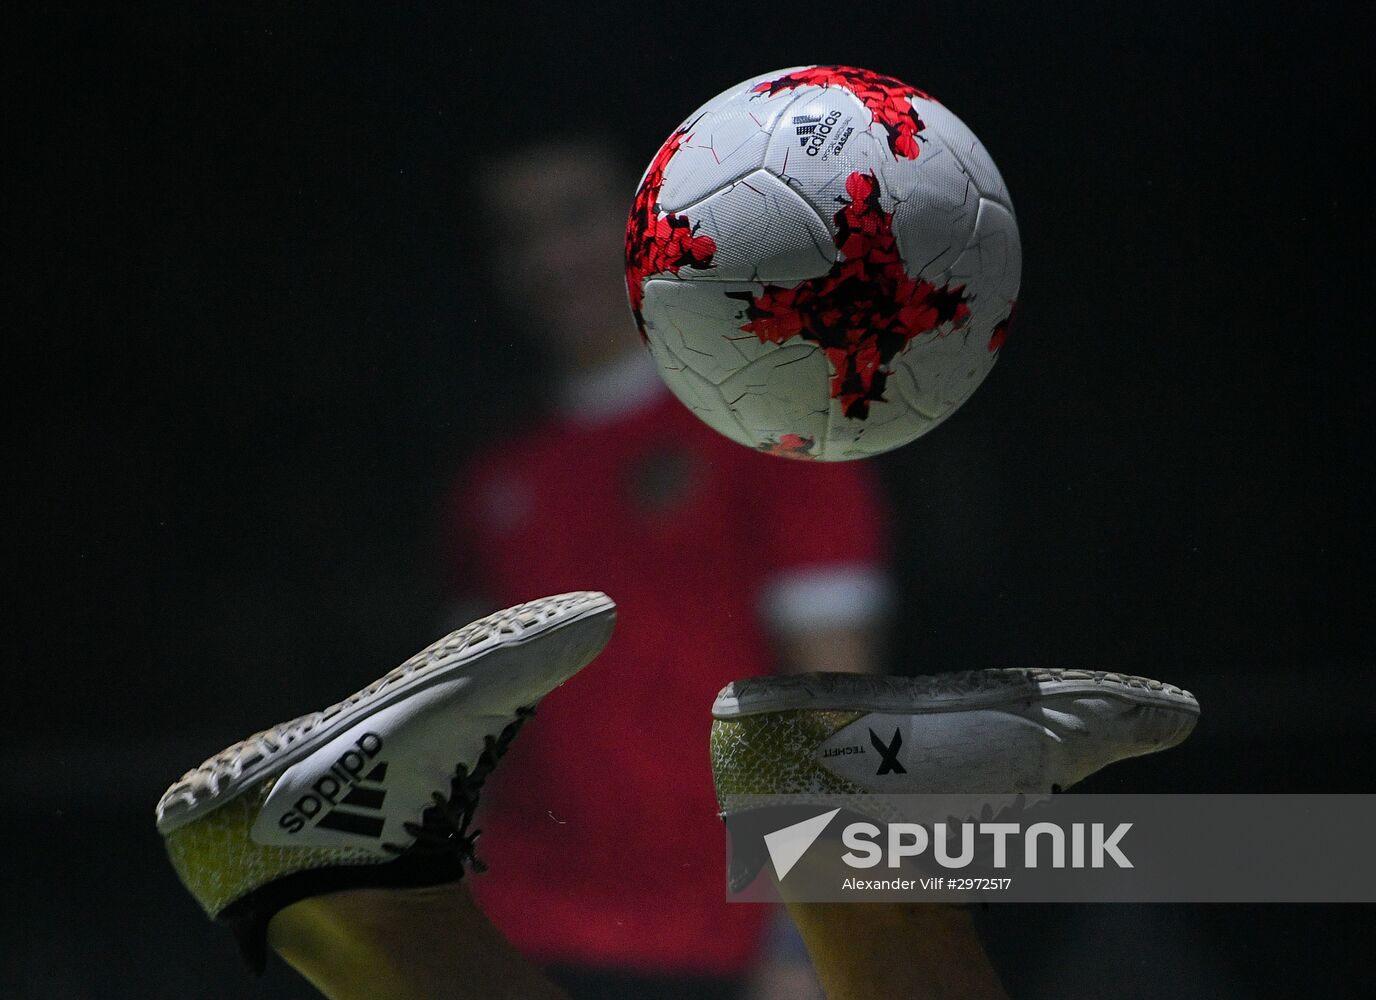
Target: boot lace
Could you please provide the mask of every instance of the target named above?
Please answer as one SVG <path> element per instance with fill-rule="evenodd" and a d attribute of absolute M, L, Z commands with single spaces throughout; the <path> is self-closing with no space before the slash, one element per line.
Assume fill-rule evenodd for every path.
<path fill-rule="evenodd" d="M 497 736 L 486 735 L 483 748 L 471 769 L 463 762 L 457 765 L 448 797 L 437 791 L 433 793 L 433 804 L 425 810 L 419 823 L 404 823 L 405 832 L 416 839 L 409 845 L 382 843 L 382 849 L 393 855 L 455 857 L 478 873 L 487 867 L 475 854 L 475 844 L 482 830 L 470 829 L 477 807 L 482 787 L 527 720 L 535 714 L 533 706 L 516 709 L 516 719 Z"/>

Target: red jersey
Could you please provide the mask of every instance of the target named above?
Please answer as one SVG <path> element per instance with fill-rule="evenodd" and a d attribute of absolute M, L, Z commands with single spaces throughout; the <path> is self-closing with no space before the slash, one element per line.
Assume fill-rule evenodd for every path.
<path fill-rule="evenodd" d="M 871 471 L 862 464 L 812 464 L 758 454 L 715 433 L 660 388 L 656 380 L 619 412 L 563 416 L 481 457 L 457 483 L 446 527 L 456 589 L 508 604 L 569 590 L 602 589 L 618 602 L 618 624 L 605 652 L 568 684 L 547 696 L 483 793 L 479 853 L 491 870 L 471 880 L 471 889 L 489 916 L 517 947 L 539 962 L 732 976 L 744 971 L 758 951 L 767 908 L 725 902 L 723 835 L 714 798 L 707 740 L 713 696 L 732 679 L 772 672 L 768 627 L 803 628 L 872 616 L 882 581 L 883 526 Z"/>

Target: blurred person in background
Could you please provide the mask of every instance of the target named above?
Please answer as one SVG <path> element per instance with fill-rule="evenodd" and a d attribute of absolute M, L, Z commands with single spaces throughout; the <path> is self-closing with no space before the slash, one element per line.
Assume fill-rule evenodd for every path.
<path fill-rule="evenodd" d="M 812 464 L 757 454 L 713 432 L 670 395 L 637 337 L 628 310 L 619 252 L 635 178 L 604 143 L 567 139 L 512 153 L 489 165 L 479 182 L 493 290 L 532 342 L 551 351 L 556 377 L 538 420 L 504 440 L 493 441 L 457 476 L 444 513 L 445 562 L 456 616 L 543 594 L 597 586 L 620 603 L 620 624 L 596 671 L 551 695 L 504 762 L 504 779 L 486 793 L 478 820 L 488 872 L 470 884 L 496 926 L 576 997 L 807 997 L 815 981 L 791 926 L 770 928 L 770 909 L 725 901 L 722 837 L 705 739 L 705 721 L 716 692 L 731 680 L 779 671 L 875 671 L 889 583 L 884 562 L 887 521 L 871 467 L 864 463 Z"/>

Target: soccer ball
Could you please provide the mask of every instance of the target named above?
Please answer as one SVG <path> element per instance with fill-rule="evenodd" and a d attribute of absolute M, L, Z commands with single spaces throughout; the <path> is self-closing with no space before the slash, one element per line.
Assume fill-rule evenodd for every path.
<path fill-rule="evenodd" d="M 661 147 L 639 184 L 626 231 L 628 299 L 641 334 L 670 389 L 707 424 L 735 441 L 772 454 L 805 459 L 844 460 L 873 456 L 911 441 L 939 424 L 967 399 L 991 369 L 1006 335 L 1018 292 L 1021 256 L 1015 217 L 1005 185 L 981 143 L 958 118 L 930 96 L 890 77 L 851 67 L 811 66 L 768 73 L 731 88 L 700 107 Z"/>

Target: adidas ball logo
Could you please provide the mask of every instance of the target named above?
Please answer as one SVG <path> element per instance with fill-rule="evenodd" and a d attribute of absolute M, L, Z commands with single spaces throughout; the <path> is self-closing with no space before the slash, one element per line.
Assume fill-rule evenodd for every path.
<path fill-rule="evenodd" d="M 791 119 L 800 145 L 808 156 L 816 156 L 826 144 L 828 139 L 841 117 L 840 110 L 831 110 L 824 115 L 797 115 Z"/>
<path fill-rule="evenodd" d="M 807 137 L 817 132 L 817 125 L 821 120 L 821 115 L 801 115 L 793 117 L 792 122 L 796 129 L 796 133 L 800 140 L 800 145 L 807 145 Z"/>

